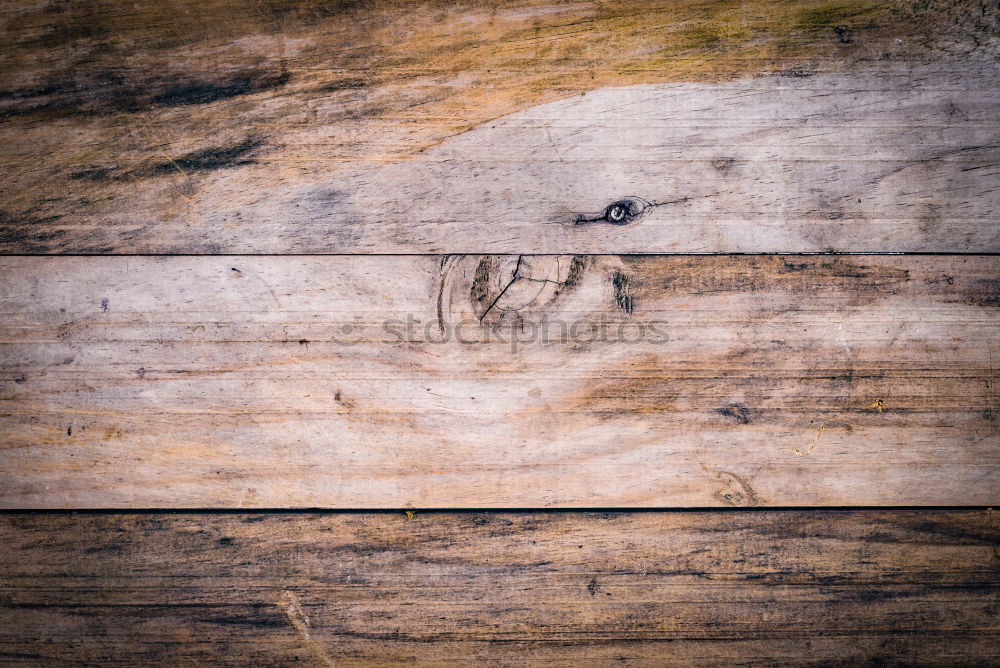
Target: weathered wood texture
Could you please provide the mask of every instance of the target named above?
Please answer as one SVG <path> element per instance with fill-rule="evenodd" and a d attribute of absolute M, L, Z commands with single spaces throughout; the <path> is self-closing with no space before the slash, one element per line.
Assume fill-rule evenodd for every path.
<path fill-rule="evenodd" d="M 584 514 L 366 515 L 162 515 L 156 516 L 4 515 L 0 521 L 0 657 L 5 665 L 556 665 L 989 665 L 1000 646 L 1000 557 L 997 552 L 998 533 L 988 512 L 783 512 Z"/>
<path fill-rule="evenodd" d="M 65 2 L 4 3 L 0 32 L 9 46 L 0 56 L 0 167 L 0 252 L 127 253 L 497 252 L 610 253 L 662 251 L 1000 251 L 998 228 L 998 9 L 994 1 L 847 2 L 813 1 L 546 3 L 336 2 L 292 1 L 168 3 L 160 0 Z M 662 204 L 628 225 L 573 224 L 579 215 L 599 211 L 625 194 Z"/>
<path fill-rule="evenodd" d="M 410 250 L 456 252 L 620 252 L 1000 251 L 1000 91 L 992 90 L 1000 62 L 942 74 L 938 68 L 892 75 L 864 71 L 807 77 L 772 76 L 724 84 L 666 84 L 604 89 L 517 113 L 458 136 L 407 161 L 386 166 L 352 182 L 334 182 L 331 189 L 251 196 L 255 202 L 231 214 L 211 217 L 221 225 L 253 226 L 239 243 L 289 237 L 306 227 L 310 239 L 299 246 L 401 252 Z M 649 203 L 640 217 L 619 223 L 600 218 L 607 205 L 631 194 Z"/>
<path fill-rule="evenodd" d="M 25 257 L 0 259 L 0 443 L 0 505 L 7 507 L 545 507 L 763 505 L 982 505 L 998 503 L 997 349 L 999 258 L 978 256 L 596 256 L 332 257 Z"/>
<path fill-rule="evenodd" d="M 664 252 L 1000 252 L 1000 28 L 996 0 L 619 1 L 259 0 L 0 0 L 0 254 L 188 254 L 214 257 L 0 258 L 0 508 L 329 508 L 840 505 L 980 505 L 1000 503 L 995 352 L 1000 257 L 665 257 L 625 255 Z M 866 665 L 988 665 L 1000 651 L 1000 552 L 990 511 L 815 511 L 615 514 L 0 514 L 0 662 L 4 665 Z M 317 253 L 426 255 L 320 257 Z"/>

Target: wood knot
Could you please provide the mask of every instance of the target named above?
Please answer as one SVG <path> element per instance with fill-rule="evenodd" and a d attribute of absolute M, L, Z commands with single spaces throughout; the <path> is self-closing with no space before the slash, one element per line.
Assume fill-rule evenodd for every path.
<path fill-rule="evenodd" d="M 517 324 L 542 311 L 561 295 L 578 284 L 585 270 L 587 259 L 581 256 L 560 255 L 556 256 L 538 255 L 500 256 L 451 256 L 443 261 L 438 291 L 438 318 L 442 325 L 473 321 L 481 325 Z"/>
<path fill-rule="evenodd" d="M 638 219 L 650 209 L 656 205 L 639 197 L 629 196 L 611 203 L 601 212 L 580 214 L 574 219 L 574 224 L 599 223 L 607 223 L 617 225 L 622 225 L 630 223 Z"/>
<path fill-rule="evenodd" d="M 726 505 L 738 507 L 746 507 L 757 506 L 761 504 L 761 498 L 746 479 L 736 474 L 727 471 L 711 469 L 701 466 L 705 471 L 725 483 L 724 487 L 717 490 L 713 493 L 714 498 Z"/>

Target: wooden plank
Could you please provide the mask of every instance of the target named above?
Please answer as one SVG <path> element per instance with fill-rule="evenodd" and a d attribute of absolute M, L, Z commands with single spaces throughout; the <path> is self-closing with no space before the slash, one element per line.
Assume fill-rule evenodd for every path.
<path fill-rule="evenodd" d="M 984 665 L 991 661 L 1000 642 L 997 528 L 987 511 L 810 512 L 533 514 L 324 515 L 3 515 L 0 523 L 0 657 L 5 665 L 292 665 L 591 665 L 615 662 L 638 665 L 874 665 L 886 662 L 913 665 Z"/>
<path fill-rule="evenodd" d="M 158 1 L 41 2 L 0 7 L 0 33 L 11 46 L 0 58 L 0 163 L 6 175 L 0 186 L 0 253 L 554 253 L 836 251 L 1000 252 L 997 216 L 999 10 L 986 0 L 957 11 L 951 2 L 878 3 L 873 0 L 718 3 L 636 0 L 609 4 L 522 2 L 507 6 L 484 0 L 448 7 L 434 1 L 350 3 L 280 0 L 258 3 L 207 0 L 182 11 Z M 576 224 L 628 194 L 659 205 L 627 224 Z"/>
<path fill-rule="evenodd" d="M 989 89 L 998 67 L 993 62 L 977 77 L 972 71 L 961 85 L 976 90 L 935 90 L 934 76 L 888 77 L 860 72 L 789 79 L 781 76 L 724 84 L 670 84 L 604 89 L 515 114 L 453 138 L 411 160 L 393 164 L 337 189 L 353 195 L 333 200 L 296 190 L 298 208 L 290 219 L 279 215 L 295 206 L 281 195 L 240 210 L 240 221 L 255 221 L 256 232 L 283 237 L 300 216 L 337 248 L 343 236 L 371 251 L 618 253 L 625 252 L 1000 251 L 1000 187 L 1000 93 Z M 643 199 L 642 214 L 618 223 L 603 213 L 626 195 Z M 954 121 L 954 104 L 966 108 L 966 121 Z M 219 223 L 231 223 L 236 216 L 218 216 Z"/>
<path fill-rule="evenodd" d="M 95 507 L 561 507 L 765 505 L 985 505 L 998 503 L 996 331 L 1000 258 L 979 256 L 525 256 L 177 257 L 21 257 L 0 259 L 0 444 L 0 505 L 10 508 Z"/>

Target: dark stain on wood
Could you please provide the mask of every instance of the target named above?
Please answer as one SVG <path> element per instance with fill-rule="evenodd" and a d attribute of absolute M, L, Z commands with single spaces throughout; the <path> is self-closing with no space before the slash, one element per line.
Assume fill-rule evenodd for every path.
<path fill-rule="evenodd" d="M 564 282 L 564 288 L 570 288 L 576 286 L 579 282 L 583 275 L 587 266 L 588 256 L 575 255 L 571 258 L 570 267 L 566 280 Z"/>
<path fill-rule="evenodd" d="M 615 304 L 626 313 L 630 315 L 634 312 L 634 300 L 632 295 L 631 278 L 627 275 L 621 272 L 614 272 L 611 277 L 611 282 L 613 287 Z"/>
<path fill-rule="evenodd" d="M 263 144 L 262 140 L 256 136 L 251 136 L 238 143 L 230 146 L 208 148 L 183 155 L 177 158 L 152 165 L 143 175 L 157 175 L 182 171 L 205 171 L 250 164 L 254 161 L 246 156 Z"/>
<path fill-rule="evenodd" d="M 74 171 L 70 174 L 70 178 L 78 180 L 83 179 L 93 181 L 130 181 L 136 179 L 216 170 L 254 164 L 255 160 L 250 155 L 265 143 L 260 136 L 252 135 L 234 144 L 205 148 L 151 164 L 123 170 L 117 166 L 94 166 Z"/>
<path fill-rule="evenodd" d="M 45 248 L 51 248 L 59 244 L 59 240 L 65 236 L 65 231 L 55 225 L 63 218 L 59 215 L 41 216 L 34 216 L 29 214 L 17 215 L 0 209 L 0 244 L 15 243 L 26 253 L 43 252 Z"/>
<path fill-rule="evenodd" d="M 993 279 L 983 279 L 977 280 L 971 290 L 970 290 L 963 295 L 962 302 L 976 306 L 991 307 L 1000 307 L 1000 277 Z"/>
<path fill-rule="evenodd" d="M 151 103 L 155 105 L 170 106 L 180 106 L 211 103 L 220 100 L 263 92 L 282 87 L 290 81 L 290 75 L 287 71 L 277 72 L 257 71 L 240 73 L 236 75 L 219 81 L 201 80 L 185 81 L 168 86 L 151 96 Z"/>
<path fill-rule="evenodd" d="M 715 410 L 721 415 L 735 420 L 741 424 L 749 424 L 752 420 L 752 411 L 745 405 L 738 403 L 732 403 Z"/>
<path fill-rule="evenodd" d="M 315 92 L 326 93 L 330 93 L 348 90 L 362 90 L 371 85 L 371 80 L 363 78 L 345 78 L 332 81 L 317 87 Z"/>
<path fill-rule="evenodd" d="M 736 158 L 729 156 L 721 156 L 711 161 L 712 166 L 724 176 L 729 175 L 734 169 L 737 163 Z"/>
<path fill-rule="evenodd" d="M 115 173 L 118 166 L 94 166 L 73 171 L 69 175 L 69 179 L 78 180 L 101 181 L 111 178 Z"/>
<path fill-rule="evenodd" d="M 37 116 L 48 119 L 77 115 L 91 115 L 118 112 L 140 112 L 159 107 L 173 107 L 205 104 L 268 91 L 280 88 L 289 82 L 291 76 L 287 71 L 246 70 L 214 78 L 199 77 L 186 74 L 160 74 L 121 69 L 104 68 L 57 75 L 40 87 L 0 91 L 0 119 L 24 116 Z"/>

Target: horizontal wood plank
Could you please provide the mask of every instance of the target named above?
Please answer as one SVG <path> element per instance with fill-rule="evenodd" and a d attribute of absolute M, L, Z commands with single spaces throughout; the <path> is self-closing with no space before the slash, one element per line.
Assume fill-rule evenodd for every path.
<path fill-rule="evenodd" d="M 343 665 L 650 665 L 984 665 L 1000 643 L 997 520 L 986 511 L 810 512 L 507 514 L 220 515 L 3 515 L 0 519 L 0 655 L 4 665 Z"/>
<path fill-rule="evenodd" d="M 670 84 L 604 89 L 509 116 L 453 138 L 411 160 L 386 166 L 353 182 L 331 187 L 350 196 L 315 195 L 295 189 L 295 204 L 279 195 L 216 218 L 220 224 L 255 221 L 254 230 L 278 238 L 288 236 L 290 226 L 325 233 L 321 248 L 338 248 L 344 235 L 362 251 L 600 253 L 645 252 L 1000 251 L 1000 186 L 1000 92 L 990 90 L 997 67 L 992 63 L 977 74 L 971 65 L 964 83 L 976 91 L 936 90 L 935 75 L 889 78 L 860 71 L 803 78 L 774 77 L 726 84 Z M 602 214 L 617 201 L 632 195 L 643 201 L 636 217 L 617 222 Z M 963 105 L 965 121 L 953 121 L 957 104 Z M 292 217 L 281 217 L 278 212 L 295 208 Z"/>
<path fill-rule="evenodd" d="M 997 293 L 1000 258 L 979 256 L 521 256 L 3 258 L 0 262 L 0 505 L 10 508 L 107 507 L 562 507 L 758 505 L 984 505 L 997 503 Z"/>
<path fill-rule="evenodd" d="M 1000 14 L 994 3 L 834 1 L 710 3 L 694 0 L 557 3 L 477 0 L 452 7 L 430 0 L 324 3 L 313 0 L 205 1 L 177 10 L 157 0 L 57 3 L 0 6 L 0 34 L 10 46 L 0 58 L 0 167 L 0 253 L 520 253 L 1000 251 L 998 211 Z M 613 224 L 600 218 L 610 205 L 628 195 L 652 204 L 643 215 Z"/>

